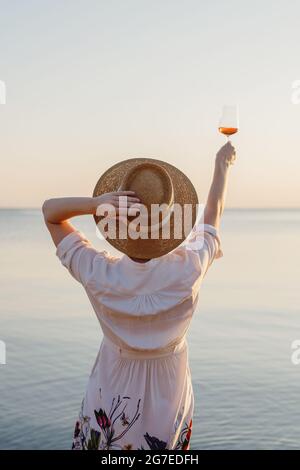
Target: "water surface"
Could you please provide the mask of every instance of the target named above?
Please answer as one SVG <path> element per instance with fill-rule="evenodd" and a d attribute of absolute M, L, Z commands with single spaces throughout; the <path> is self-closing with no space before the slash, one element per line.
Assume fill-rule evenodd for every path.
<path fill-rule="evenodd" d="M 192 449 L 291 449 L 299 447 L 300 423 L 299 401 L 300 385 L 300 367 L 291 363 L 291 342 L 300 338 L 300 288 L 300 210 L 227 210 L 224 216 L 221 232 L 224 257 L 214 262 L 203 284 L 200 301 L 189 331 L 190 359 L 196 403 L 192 439 Z M 69 449 L 71 444 L 73 429 L 90 370 L 94 362 L 102 336 L 99 325 L 84 291 L 60 264 L 43 224 L 41 213 L 36 210 L 0 210 L 0 257 L 1 261 L 0 338 L 7 345 L 7 364 L 0 367 L 0 449 Z M 96 238 L 92 217 L 85 217 L 74 220 L 99 249 L 103 248 L 103 242 Z"/>

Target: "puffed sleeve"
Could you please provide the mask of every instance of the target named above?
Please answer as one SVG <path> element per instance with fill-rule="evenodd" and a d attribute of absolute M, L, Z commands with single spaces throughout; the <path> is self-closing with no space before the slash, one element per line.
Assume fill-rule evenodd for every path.
<path fill-rule="evenodd" d="M 92 275 L 95 262 L 100 257 L 105 258 L 105 252 L 101 253 L 94 248 L 84 234 L 78 231 L 74 231 L 63 238 L 59 244 L 57 245 L 56 254 L 63 266 L 67 268 L 72 276 L 85 287 Z"/>
<path fill-rule="evenodd" d="M 221 248 L 221 242 L 220 237 L 218 231 L 213 225 L 208 224 L 198 223 L 193 229 L 189 236 L 186 244 L 187 248 L 192 250 L 196 252 L 199 257 L 200 262 L 201 270 L 204 275 L 211 264 L 212 264 L 213 260 L 219 258 L 223 256 L 223 252 Z"/>

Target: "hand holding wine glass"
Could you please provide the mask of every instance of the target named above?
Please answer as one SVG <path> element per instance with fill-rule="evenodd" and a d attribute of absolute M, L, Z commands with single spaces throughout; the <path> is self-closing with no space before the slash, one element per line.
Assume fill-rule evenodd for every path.
<path fill-rule="evenodd" d="M 229 166 L 229 165 L 233 165 L 236 159 L 236 152 L 235 148 L 231 143 L 230 141 L 221 147 L 216 156 L 216 163 L 222 167 L 225 168 Z"/>
<path fill-rule="evenodd" d="M 233 164 L 236 158 L 236 150 L 229 140 L 229 136 L 235 134 L 238 130 L 238 126 L 237 107 L 223 107 L 223 112 L 219 124 L 219 131 L 227 136 L 228 140 L 226 144 L 221 147 L 216 156 L 213 180 L 209 192 L 204 213 L 204 217 L 205 223 L 212 225 L 218 229 L 220 224 L 220 219 L 224 209 L 225 204 L 226 192 L 229 171 L 229 167 Z"/>

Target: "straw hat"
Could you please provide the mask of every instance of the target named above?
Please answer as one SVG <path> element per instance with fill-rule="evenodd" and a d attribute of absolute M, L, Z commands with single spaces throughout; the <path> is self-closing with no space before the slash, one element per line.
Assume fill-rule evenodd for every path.
<path fill-rule="evenodd" d="M 156 258 L 166 254 L 174 249 L 182 243 L 188 234 L 184 224 L 184 217 L 183 213 L 184 205 L 189 205 L 188 214 L 190 214 L 188 228 L 192 228 L 196 221 L 198 200 L 196 191 L 188 177 L 173 165 L 160 160 L 149 158 L 132 158 L 118 163 L 109 168 L 98 180 L 93 193 L 93 198 L 103 194 L 120 190 L 127 191 L 135 191 L 141 202 L 149 211 L 149 215 L 147 227 L 147 238 L 141 237 L 134 239 L 128 235 L 126 239 L 115 237 L 106 237 L 107 241 L 114 247 L 132 258 L 147 259 Z M 165 209 L 160 216 L 158 224 L 155 218 L 158 236 L 155 240 L 151 236 L 151 228 L 154 224 L 154 218 L 151 214 L 151 208 L 153 204 L 164 204 Z M 105 217 L 95 215 L 94 219 L 104 237 L 105 231 L 99 222 Z M 163 228 L 167 221 L 169 225 L 169 238 L 163 238 Z M 182 208 L 182 217 L 178 219 L 176 215 L 175 206 Z M 137 217 L 127 217 L 128 224 Z M 178 228 L 183 233 L 178 237 Z M 116 224 L 118 235 L 119 220 Z M 141 231 L 145 228 L 140 226 Z"/>

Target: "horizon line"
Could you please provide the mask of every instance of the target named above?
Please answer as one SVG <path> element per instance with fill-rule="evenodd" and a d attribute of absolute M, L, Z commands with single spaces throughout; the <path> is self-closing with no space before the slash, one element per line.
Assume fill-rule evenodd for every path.
<path fill-rule="evenodd" d="M 254 206 L 250 207 L 230 206 L 232 207 L 225 207 L 224 211 L 229 210 L 300 210 L 300 206 L 272 206 L 258 207 Z M 35 206 L 14 206 L 10 207 L 6 206 L 0 206 L 0 210 L 31 210 L 42 211 L 41 207 Z"/>

